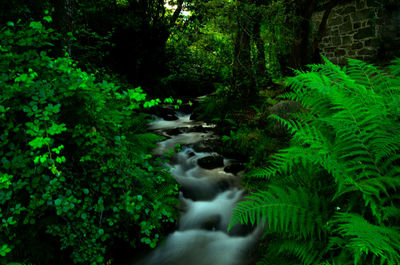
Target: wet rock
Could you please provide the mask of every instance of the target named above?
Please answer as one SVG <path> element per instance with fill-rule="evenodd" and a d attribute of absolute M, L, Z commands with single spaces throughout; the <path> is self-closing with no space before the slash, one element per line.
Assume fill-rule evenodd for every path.
<path fill-rule="evenodd" d="M 221 191 L 225 191 L 232 188 L 233 186 L 233 185 L 232 181 L 231 181 L 227 179 L 222 179 L 224 180 L 219 181 L 217 184 L 218 189 Z"/>
<path fill-rule="evenodd" d="M 157 108 L 153 111 L 155 115 L 167 121 L 173 121 L 178 119 L 178 118 L 174 109 L 170 108 L 164 108 L 160 107 L 158 108 Z"/>
<path fill-rule="evenodd" d="M 221 220 L 221 217 L 219 215 L 208 218 L 201 226 L 201 229 L 210 230 L 216 230 L 218 227 Z"/>
<path fill-rule="evenodd" d="M 236 225 L 232 227 L 228 234 L 231 236 L 246 236 L 253 232 L 253 231 L 255 228 L 249 225 Z"/>
<path fill-rule="evenodd" d="M 174 114 L 166 114 L 162 116 L 163 119 L 167 121 L 171 121 L 178 120 L 178 117 Z"/>
<path fill-rule="evenodd" d="M 244 170 L 245 168 L 245 166 L 243 164 L 239 163 L 235 163 L 230 165 L 229 165 L 224 168 L 224 171 L 228 173 L 231 173 L 235 175 L 239 172 Z"/>
<path fill-rule="evenodd" d="M 203 168 L 206 169 L 213 169 L 217 168 L 222 167 L 224 166 L 223 157 L 219 155 L 210 155 L 212 156 L 207 156 L 199 159 L 198 161 L 198 165 Z"/>
<path fill-rule="evenodd" d="M 213 149 L 211 143 L 210 145 L 210 141 L 201 141 L 197 143 L 196 142 L 193 146 L 193 149 L 197 152 L 213 152 Z"/>
<path fill-rule="evenodd" d="M 216 188 L 210 189 L 198 189 L 197 187 L 189 186 L 181 186 L 181 189 L 180 189 L 182 193 L 185 198 L 188 198 L 194 201 L 201 201 L 210 200 L 214 198 L 218 193 L 220 191 Z"/>
<path fill-rule="evenodd" d="M 197 126 L 191 127 L 189 131 L 192 132 L 207 132 L 208 130 L 209 129 L 202 127 L 204 126 L 198 125 Z"/>
<path fill-rule="evenodd" d="M 170 136 L 173 136 L 181 134 L 183 132 L 179 129 L 181 128 L 173 128 L 175 129 L 171 129 L 165 130 L 165 133 Z"/>

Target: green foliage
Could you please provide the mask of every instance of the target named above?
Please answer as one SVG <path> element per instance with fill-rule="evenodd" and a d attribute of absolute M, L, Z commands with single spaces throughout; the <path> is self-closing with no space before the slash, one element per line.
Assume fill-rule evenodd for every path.
<path fill-rule="evenodd" d="M 213 89 L 213 82 L 220 81 L 224 78 L 222 72 L 229 70 L 218 62 L 214 55 L 209 55 L 206 51 L 201 48 L 195 47 L 188 47 L 188 43 L 183 43 L 184 37 L 178 36 L 175 34 L 172 38 L 176 40 L 171 40 L 168 44 L 168 53 L 172 59 L 168 61 L 167 66 L 169 70 L 169 75 L 165 77 L 161 80 L 161 85 L 176 95 L 200 95 Z M 189 86 L 191 90 L 187 90 Z"/>
<path fill-rule="evenodd" d="M 291 45 L 295 38 L 295 31 L 293 25 L 297 24 L 299 20 L 295 15 L 294 11 L 289 6 L 288 1 L 280 0 L 276 1 L 270 1 L 269 5 L 263 8 L 263 20 L 261 32 L 265 45 L 267 64 L 268 70 L 272 78 L 282 78 L 282 71 L 287 71 L 280 64 L 280 60 L 285 57 L 288 57 L 291 51 Z"/>
<path fill-rule="evenodd" d="M 287 82 L 294 90 L 282 97 L 300 102 L 307 111 L 295 114 L 293 120 L 285 120 L 275 115 L 270 117 L 279 121 L 288 128 L 292 135 L 291 145 L 273 156 L 267 168 L 254 171 L 250 176 L 264 179 L 268 184 L 267 189 L 253 193 L 244 201 L 239 203 L 234 213 L 232 224 L 238 223 L 265 224 L 265 236 L 274 238 L 274 245 L 280 247 L 275 251 L 268 251 L 264 264 L 272 264 L 271 260 L 280 260 L 279 253 L 296 256 L 301 264 L 400 264 L 399 196 L 400 180 L 400 138 L 398 134 L 400 117 L 399 105 L 400 91 L 399 60 L 395 61 L 389 73 L 381 71 L 373 66 L 357 60 L 349 60 L 349 66 L 342 69 L 325 59 L 325 65 L 310 65 L 311 71 L 307 72 L 297 71 L 297 76 L 288 79 Z M 318 254 L 312 249 L 318 249 Z"/>
<path fill-rule="evenodd" d="M 270 153 L 267 151 L 271 151 L 271 148 L 275 145 L 274 140 L 267 136 L 263 130 L 256 128 L 252 128 L 245 124 L 241 124 L 239 128 L 232 126 L 230 128 L 229 135 L 224 135 L 222 138 L 225 148 L 231 149 L 232 151 L 240 154 L 244 156 L 249 157 L 250 167 L 254 166 L 261 161 L 265 161 Z M 231 123 L 236 123 L 229 119 L 224 119 L 224 121 L 231 121 Z"/>
<path fill-rule="evenodd" d="M 173 92 L 178 94 L 203 95 L 214 90 L 216 83 L 226 85 L 229 81 L 232 75 L 231 68 L 231 62 L 233 46 L 232 37 L 230 29 L 232 23 L 229 19 L 228 15 L 233 5 L 220 0 L 214 0 L 212 1 L 194 1 L 184 8 L 189 9 L 192 13 L 190 17 L 182 18 L 173 29 L 167 43 L 167 52 L 169 59 L 167 63 L 168 75 L 162 79 L 162 85 Z"/>
<path fill-rule="evenodd" d="M 140 88 L 122 87 L 111 81 L 111 77 L 99 80 L 93 75 L 80 70 L 74 61 L 67 57 L 52 58 L 50 49 L 55 39 L 54 31 L 45 27 L 42 22 L 31 22 L 27 25 L 19 22 L 9 24 L 0 29 L 0 124 L 0 263 L 17 261 L 40 264 L 71 264 L 70 256 L 73 263 L 86 264 L 103 264 L 111 258 L 109 248 L 122 240 L 134 246 L 143 243 L 154 248 L 161 237 L 161 227 L 164 222 L 175 222 L 176 185 L 166 169 L 150 155 L 155 143 L 160 137 L 146 132 L 147 117 L 139 109 L 159 104 L 160 100 L 146 100 L 146 95 Z"/>

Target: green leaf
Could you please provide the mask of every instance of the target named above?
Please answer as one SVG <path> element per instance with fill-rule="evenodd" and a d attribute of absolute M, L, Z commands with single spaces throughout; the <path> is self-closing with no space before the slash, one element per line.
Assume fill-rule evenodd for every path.
<path fill-rule="evenodd" d="M 59 198 L 54 201 L 55 206 L 60 206 L 62 202 L 63 201 Z"/>
<path fill-rule="evenodd" d="M 85 220 L 87 219 L 87 214 L 86 213 L 82 213 L 81 216 L 82 219 Z"/>
<path fill-rule="evenodd" d="M 32 21 L 31 23 L 30 21 L 29 27 L 33 28 L 34 29 L 39 30 L 43 29 L 43 26 L 41 22 Z"/>
<path fill-rule="evenodd" d="M 26 73 L 22 74 L 13 80 L 16 82 L 26 82 L 28 79 L 28 74 L 24 74 Z"/>
<path fill-rule="evenodd" d="M 52 17 L 50 16 L 47 16 L 43 17 L 43 19 L 44 20 L 49 23 L 52 22 Z"/>
<path fill-rule="evenodd" d="M 5 257 L 6 255 L 12 251 L 12 250 L 7 244 L 3 244 L 0 248 L 0 256 L 1 256 Z"/>

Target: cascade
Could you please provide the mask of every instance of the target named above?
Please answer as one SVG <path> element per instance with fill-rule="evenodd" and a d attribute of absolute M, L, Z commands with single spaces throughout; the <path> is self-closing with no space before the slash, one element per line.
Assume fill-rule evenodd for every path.
<path fill-rule="evenodd" d="M 148 257 L 141 261 L 138 265 L 235 265 L 244 265 L 249 264 L 250 260 L 249 256 L 252 248 L 261 234 L 261 228 L 257 228 L 253 231 L 246 227 L 235 226 L 228 234 L 227 228 L 231 219 L 235 203 L 241 199 L 244 191 L 239 188 L 240 177 L 224 171 L 224 167 L 216 167 L 212 169 L 206 169 L 199 166 L 198 160 L 205 157 L 218 155 L 214 152 L 206 152 L 196 151 L 195 144 L 201 142 L 206 142 L 216 138 L 212 131 L 213 126 L 197 121 L 190 120 L 190 115 L 177 113 L 178 120 L 165 120 L 159 117 L 149 125 L 150 129 L 169 138 L 159 143 L 154 151 L 155 155 L 162 155 L 179 144 L 183 147 L 172 162 L 168 166 L 172 175 L 182 188 L 179 196 L 183 211 L 181 214 L 177 230 L 168 236 L 164 244 L 154 250 Z M 179 129 L 181 133 L 167 134 L 171 129 Z M 224 159 L 224 166 L 230 163 L 230 159 Z"/>

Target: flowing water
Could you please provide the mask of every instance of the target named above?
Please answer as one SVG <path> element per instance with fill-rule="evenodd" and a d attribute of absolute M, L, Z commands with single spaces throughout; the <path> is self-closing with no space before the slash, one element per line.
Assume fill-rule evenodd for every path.
<path fill-rule="evenodd" d="M 179 143 L 184 147 L 176 156 L 174 162 L 168 165 L 174 178 L 181 185 L 180 200 L 184 210 L 181 214 L 177 231 L 168 236 L 164 244 L 153 251 L 140 265 L 244 265 L 250 262 L 249 254 L 261 232 L 259 228 L 252 231 L 248 228 L 235 227 L 227 234 L 227 228 L 231 219 L 234 204 L 242 198 L 244 192 L 239 187 L 240 180 L 238 176 L 225 172 L 223 167 L 215 168 L 211 170 L 201 168 L 198 164 L 198 160 L 204 157 L 217 154 L 212 152 L 196 152 L 192 146 L 199 142 L 206 142 L 216 138 L 211 131 L 212 126 L 196 121 L 189 120 L 189 115 L 178 114 L 178 119 L 174 121 L 166 121 L 160 118 L 149 124 L 151 129 L 167 136 L 167 140 L 159 143 L 155 153 L 161 155 Z M 178 129 L 182 132 L 168 135 L 168 130 Z M 230 163 L 229 159 L 224 159 L 224 166 Z"/>

